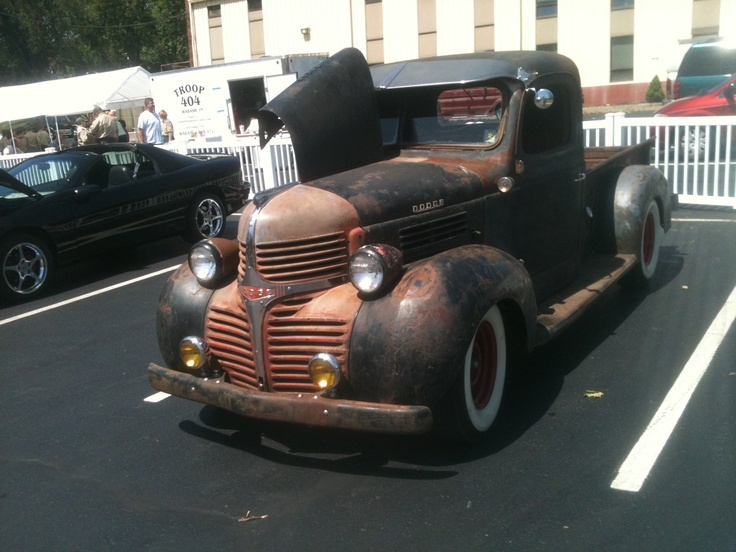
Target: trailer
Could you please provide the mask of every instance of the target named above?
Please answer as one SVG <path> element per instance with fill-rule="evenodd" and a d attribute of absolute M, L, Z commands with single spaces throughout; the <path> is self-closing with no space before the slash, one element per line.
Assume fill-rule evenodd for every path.
<path fill-rule="evenodd" d="M 175 129 L 175 140 L 203 139 L 207 141 L 219 141 L 231 136 L 244 133 L 257 111 L 297 79 L 326 59 L 327 54 L 271 56 L 256 59 L 202 67 L 190 68 L 151 74 L 151 90 L 158 110 L 165 110 Z"/>

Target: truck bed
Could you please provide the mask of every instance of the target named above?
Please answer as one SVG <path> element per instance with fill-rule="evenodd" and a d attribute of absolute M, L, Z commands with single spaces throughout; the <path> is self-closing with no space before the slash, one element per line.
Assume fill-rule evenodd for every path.
<path fill-rule="evenodd" d="M 589 147 L 584 149 L 584 155 L 586 168 L 587 172 L 599 170 L 605 168 L 617 168 L 622 169 L 626 166 L 634 164 L 646 165 L 650 164 L 650 154 L 651 148 L 654 142 L 654 138 L 650 138 L 640 143 L 632 146 L 619 146 Z"/>

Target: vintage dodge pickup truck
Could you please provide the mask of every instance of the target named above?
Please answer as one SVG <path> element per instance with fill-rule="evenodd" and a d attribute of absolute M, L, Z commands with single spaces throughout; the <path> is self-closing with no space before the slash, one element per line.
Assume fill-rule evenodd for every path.
<path fill-rule="evenodd" d="M 188 261 L 171 276 L 159 300 L 156 330 L 166 367 L 151 363 L 148 377 L 156 389 L 258 420 L 397 434 L 424 433 L 438 427 L 462 441 L 475 442 L 487 434 L 497 416 L 507 374 L 518 357 L 556 336 L 613 284 L 644 285 L 656 271 L 662 237 L 670 226 L 673 199 L 665 177 L 649 164 L 650 141 L 628 148 L 583 148 L 581 87 L 575 63 L 560 54 L 537 52 L 494 52 L 416 60 L 370 67 L 357 49 L 339 51 L 264 107 L 259 114 L 262 143 L 285 125 L 291 136 L 301 181 L 258 194 L 242 213 L 236 241 L 212 238 L 193 246 Z"/>

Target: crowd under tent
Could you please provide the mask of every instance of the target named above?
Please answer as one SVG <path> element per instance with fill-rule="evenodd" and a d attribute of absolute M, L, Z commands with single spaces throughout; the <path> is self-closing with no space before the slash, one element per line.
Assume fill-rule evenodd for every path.
<path fill-rule="evenodd" d="M 95 105 L 107 110 L 125 111 L 130 114 L 129 128 L 133 128 L 132 116 L 142 112 L 144 99 L 151 96 L 150 73 L 140 66 L 129 68 L 62 79 L 52 80 L 0 88 L 0 123 L 8 123 L 11 131 L 13 122 L 36 118 L 47 117 L 47 126 L 55 127 L 58 135 L 58 125 L 60 117 L 91 113 Z"/>

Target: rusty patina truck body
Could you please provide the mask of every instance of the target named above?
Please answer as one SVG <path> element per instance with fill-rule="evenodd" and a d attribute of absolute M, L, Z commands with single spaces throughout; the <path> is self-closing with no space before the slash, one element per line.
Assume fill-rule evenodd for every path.
<path fill-rule="evenodd" d="M 192 248 L 189 262 L 172 275 L 161 295 L 158 312 L 158 338 L 166 367 L 150 364 L 149 375 L 154 388 L 260 420 L 400 434 L 429 432 L 438 423 L 462 440 L 474 441 L 486 435 L 496 417 L 514 350 L 530 350 L 557 335 L 614 283 L 646 284 L 657 268 L 660 240 L 671 224 L 671 194 L 664 176 L 648 164 L 650 141 L 631 148 L 583 148 L 581 83 L 575 65 L 562 55 L 539 52 L 500 52 L 417 60 L 369 68 L 358 50 L 341 50 L 262 109 L 259 118 L 263 141 L 285 124 L 291 134 L 301 181 L 257 195 L 241 216 L 237 241 L 207 240 Z"/>

